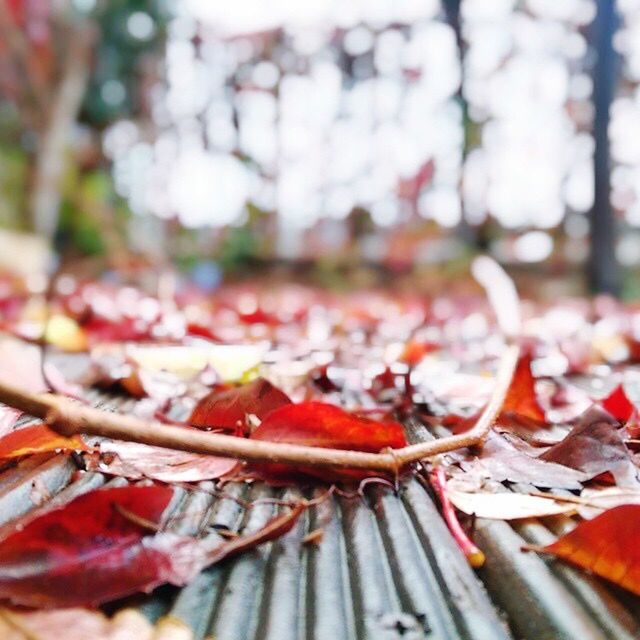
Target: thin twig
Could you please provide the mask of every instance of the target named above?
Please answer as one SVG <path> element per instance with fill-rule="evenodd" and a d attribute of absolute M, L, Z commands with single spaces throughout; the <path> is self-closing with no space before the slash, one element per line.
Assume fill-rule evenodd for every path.
<path fill-rule="evenodd" d="M 116 503 L 114 506 L 115 511 L 127 520 L 140 527 L 157 533 L 162 530 L 162 526 L 157 523 L 142 517 L 127 509 L 121 505 Z"/>
<path fill-rule="evenodd" d="M 583 505 L 588 506 L 596 506 L 594 503 L 586 499 L 571 495 L 559 495 L 551 493 L 539 491 L 529 491 L 524 495 L 531 495 L 531 496 L 549 499 L 560 502 L 564 502 Z"/>
<path fill-rule="evenodd" d="M 452 450 L 482 444 L 504 400 L 518 356 L 518 348 L 512 345 L 505 351 L 492 398 L 474 427 L 466 433 L 380 453 L 372 453 L 253 440 L 142 420 L 133 416 L 117 414 L 79 405 L 64 397 L 46 394 L 34 394 L 0 382 L 0 401 L 43 420 L 57 432 L 69 436 L 82 433 L 197 453 L 230 457 L 251 461 L 339 468 L 357 468 L 394 474 L 413 462 Z"/>
<path fill-rule="evenodd" d="M 301 515 L 306 510 L 307 505 L 304 501 L 296 505 L 287 513 L 278 516 L 270 520 L 263 528 L 256 532 L 248 535 L 239 536 L 212 550 L 209 560 L 211 564 L 218 562 L 226 558 L 238 555 L 260 544 L 274 540 L 285 534 L 293 528 Z"/>

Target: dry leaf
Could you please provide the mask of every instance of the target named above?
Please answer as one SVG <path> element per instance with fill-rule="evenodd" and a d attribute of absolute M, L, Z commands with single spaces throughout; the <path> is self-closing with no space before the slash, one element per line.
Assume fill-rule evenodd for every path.
<path fill-rule="evenodd" d="M 469 515 L 475 515 L 480 518 L 507 520 L 547 516 L 573 512 L 577 509 L 575 504 L 557 502 L 553 500 L 535 496 L 510 492 L 490 493 L 471 493 L 452 490 L 447 490 L 447 495 L 456 508 Z"/>

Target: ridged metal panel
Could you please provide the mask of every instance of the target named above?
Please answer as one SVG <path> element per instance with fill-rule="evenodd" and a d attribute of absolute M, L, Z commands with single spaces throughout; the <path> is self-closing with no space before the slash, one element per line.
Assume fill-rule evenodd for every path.
<path fill-rule="evenodd" d="M 519 551 L 524 542 L 545 543 L 574 525 L 572 518 L 558 517 L 520 522 L 516 525 L 495 521 L 477 521 L 475 539 L 487 556 L 486 566 L 476 574 L 468 565 L 442 521 L 428 489 L 414 477 L 403 482 L 397 492 L 379 485 L 366 487 L 363 497 L 334 496 L 308 510 L 293 530 L 283 538 L 204 571 L 193 583 L 182 589 L 163 587 L 148 596 L 137 596 L 105 607 L 109 613 L 134 605 L 152 621 L 168 614 L 188 624 L 197 640 L 215 636 L 216 640 L 447 640 L 629 640 L 640 637 L 640 600 L 563 564 Z M 225 485 L 223 496 L 215 496 L 214 483 L 206 482 L 191 490 L 178 490 L 167 526 L 184 534 L 213 536 L 222 542 L 221 528 L 245 534 L 260 529 L 280 508 L 268 499 L 291 499 L 302 494 L 295 490 L 274 489 L 261 483 Z M 98 486 L 123 484 L 124 479 L 109 479 L 98 473 L 78 473 L 73 456 L 35 456 L 0 470 L 0 526 L 38 506 L 44 495 L 59 504 Z M 406 427 L 412 440 L 434 437 L 423 425 L 411 421 Z M 304 535 L 321 527 L 324 534 L 319 544 L 303 543 Z M 118 399 L 95 396 L 107 408 L 118 406 Z M 304 495 L 309 498 L 322 494 L 319 489 Z M 246 511 L 245 501 L 258 502 Z"/>

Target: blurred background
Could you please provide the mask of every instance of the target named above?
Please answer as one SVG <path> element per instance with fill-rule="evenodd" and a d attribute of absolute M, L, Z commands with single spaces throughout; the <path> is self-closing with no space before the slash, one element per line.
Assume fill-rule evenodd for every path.
<path fill-rule="evenodd" d="M 212 288 L 222 279 L 267 272 L 318 279 L 327 285 L 425 282 L 466 272 L 471 255 L 488 251 L 514 271 L 531 291 L 550 294 L 602 291 L 640 297 L 640 0 L 325 0 L 305 3 L 298 0 L 0 0 L 0 267 L 30 271 L 49 262 L 48 245 L 67 260 L 94 257 L 113 266 L 172 264 L 201 285 Z"/>

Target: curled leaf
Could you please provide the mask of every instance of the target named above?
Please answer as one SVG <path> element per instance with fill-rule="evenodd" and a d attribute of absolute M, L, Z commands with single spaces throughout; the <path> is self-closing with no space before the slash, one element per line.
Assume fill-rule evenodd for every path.
<path fill-rule="evenodd" d="M 539 456 L 539 459 L 560 464 L 585 472 L 591 477 L 607 472 L 611 472 L 619 486 L 638 486 L 637 470 L 618 430 L 618 421 L 601 408 L 594 406 L 582 415 L 578 422 L 564 439 Z"/>
<path fill-rule="evenodd" d="M 519 358 L 515 372 L 501 411 L 501 416 L 513 415 L 521 417 L 540 424 L 545 424 L 545 414 L 538 401 L 535 388 L 535 380 L 532 373 L 531 366 L 532 358 L 530 354 L 525 354 Z"/>
<path fill-rule="evenodd" d="M 525 354 L 519 358 L 515 372 L 500 413 L 495 423 L 503 427 L 516 426 L 534 430 L 547 425 L 545 413 L 538 401 L 535 386 L 535 381 L 531 369 L 531 363 L 532 359 L 530 354 Z M 464 417 L 453 414 L 445 416 L 442 421 L 445 426 L 452 429 L 456 433 L 462 433 L 468 430 L 474 425 L 481 413 L 480 411 L 469 417 Z"/>

